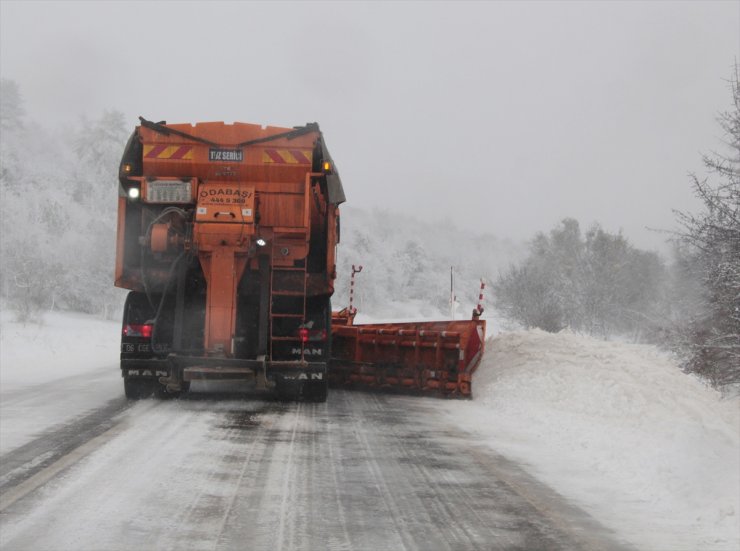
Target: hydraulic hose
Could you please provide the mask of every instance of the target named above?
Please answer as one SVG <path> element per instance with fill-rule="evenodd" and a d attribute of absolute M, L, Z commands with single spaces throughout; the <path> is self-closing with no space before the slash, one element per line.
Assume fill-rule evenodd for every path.
<path fill-rule="evenodd" d="M 152 352 L 155 353 L 156 335 L 159 321 L 169 289 L 176 273 L 176 269 L 183 258 L 188 254 L 184 250 L 171 264 L 169 272 L 153 322 L 151 342 Z"/>

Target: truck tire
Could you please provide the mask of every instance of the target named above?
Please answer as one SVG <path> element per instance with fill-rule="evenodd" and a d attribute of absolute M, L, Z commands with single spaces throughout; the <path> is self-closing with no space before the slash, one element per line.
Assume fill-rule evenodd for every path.
<path fill-rule="evenodd" d="M 159 399 L 169 399 L 178 397 L 180 393 L 168 393 L 165 386 L 156 381 L 143 379 L 124 379 L 124 389 L 125 395 L 128 399 L 135 400 L 145 399 L 153 397 Z"/>
<path fill-rule="evenodd" d="M 131 400 L 137 400 L 149 398 L 154 395 L 157 389 L 156 387 L 157 383 L 153 381 L 134 379 L 124 379 L 124 391 L 127 398 Z"/>

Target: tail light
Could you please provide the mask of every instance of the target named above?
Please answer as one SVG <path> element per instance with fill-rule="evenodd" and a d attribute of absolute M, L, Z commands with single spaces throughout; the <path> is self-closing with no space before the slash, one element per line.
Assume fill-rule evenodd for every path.
<path fill-rule="evenodd" d="M 311 330 L 306 327 L 300 327 L 298 330 L 298 336 L 302 343 L 313 342 L 322 342 L 327 340 L 327 331 L 323 329 L 317 330 Z"/>
<path fill-rule="evenodd" d="M 153 330 L 153 324 L 126 324 L 123 329 L 123 336 L 132 337 L 136 337 L 151 338 Z"/>

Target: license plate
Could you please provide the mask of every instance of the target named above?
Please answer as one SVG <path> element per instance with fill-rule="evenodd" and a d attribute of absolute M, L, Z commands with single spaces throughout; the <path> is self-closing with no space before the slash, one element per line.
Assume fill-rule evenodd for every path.
<path fill-rule="evenodd" d="M 211 148 L 209 151 L 209 161 L 216 162 L 243 162 L 243 151 L 239 149 L 229 149 Z"/>

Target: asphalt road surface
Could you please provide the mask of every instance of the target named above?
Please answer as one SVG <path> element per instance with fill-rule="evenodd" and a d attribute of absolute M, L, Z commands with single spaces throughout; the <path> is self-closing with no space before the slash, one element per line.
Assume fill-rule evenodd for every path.
<path fill-rule="evenodd" d="M 284 403 L 252 395 L 196 392 L 181 400 L 128 402 L 122 396 L 87 414 L 62 423 L 0 457 L 0 547 L 4 550 L 274 550 L 548 550 L 627 550 L 605 528 L 511 462 L 476 442 L 475 436 L 455 430 L 435 409 L 438 400 L 332 390 L 326 404 Z"/>

